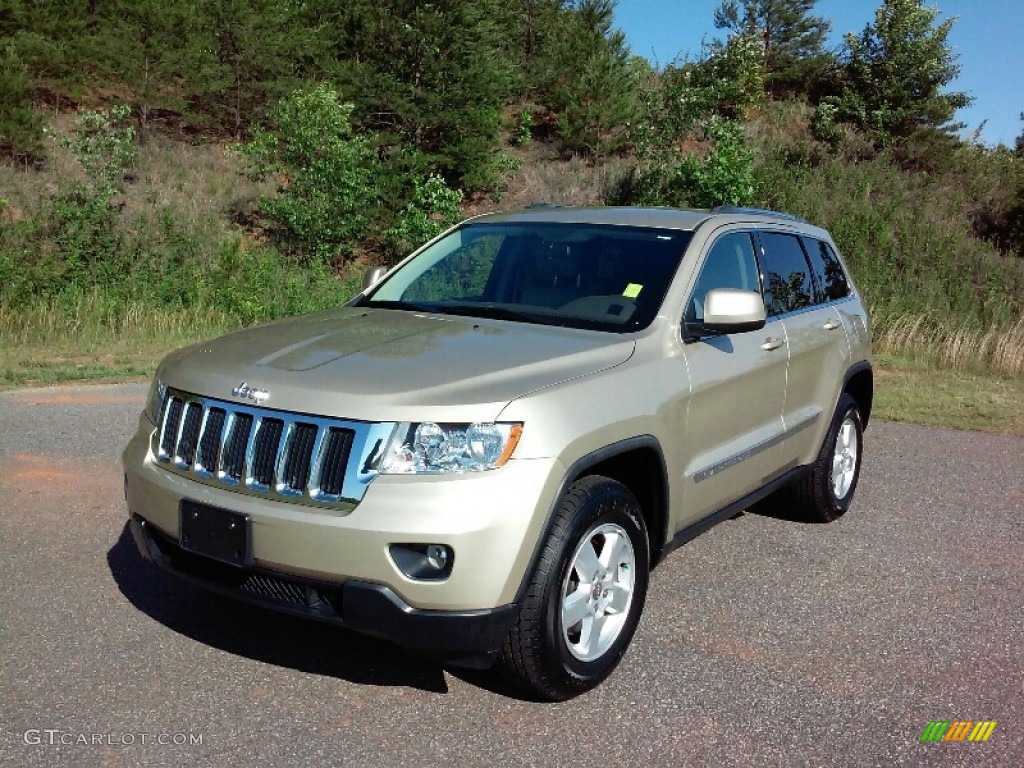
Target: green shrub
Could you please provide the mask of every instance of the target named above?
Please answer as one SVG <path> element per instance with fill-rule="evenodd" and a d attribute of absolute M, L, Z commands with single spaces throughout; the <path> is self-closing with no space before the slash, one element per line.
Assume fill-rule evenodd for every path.
<path fill-rule="evenodd" d="M 702 139 L 711 144 L 703 156 L 691 151 L 682 155 L 676 152 L 661 152 L 656 159 L 628 172 L 614 191 L 611 202 L 619 204 L 664 205 L 680 207 L 711 207 L 724 204 L 739 205 L 750 203 L 754 197 L 753 156 L 747 147 L 741 126 L 737 123 L 715 117 L 705 123 Z"/>
<path fill-rule="evenodd" d="M 836 118 L 838 111 L 838 107 L 829 101 L 824 101 L 816 107 L 811 119 L 810 126 L 811 136 L 830 147 L 833 151 L 837 151 L 842 144 L 845 135 L 841 126 L 837 125 Z"/>
<path fill-rule="evenodd" d="M 432 174 L 425 181 L 415 180 L 412 200 L 398 213 L 396 225 L 385 231 L 392 257 L 401 258 L 412 250 L 422 245 L 459 221 L 462 216 L 461 204 L 463 196 L 461 191 L 450 189 L 441 177 Z"/>
<path fill-rule="evenodd" d="M 108 200 L 124 188 L 125 173 L 133 166 L 137 156 L 134 127 L 128 122 L 131 112 L 129 107 L 122 105 L 106 111 L 81 111 L 75 121 L 74 134 L 71 138 L 59 138 L 58 143 L 70 151 L 87 175 L 88 183 L 85 194 L 92 198 Z"/>
<path fill-rule="evenodd" d="M 531 144 L 533 136 L 533 116 L 531 112 L 527 110 L 523 110 L 518 115 L 515 126 L 515 132 L 514 139 L 516 144 L 523 146 Z"/>
<path fill-rule="evenodd" d="M 271 177 L 280 179 L 276 194 L 261 199 L 261 213 L 274 224 L 277 237 L 282 246 L 308 263 L 349 256 L 358 240 L 365 236 L 378 203 L 377 180 L 378 163 L 372 142 L 354 133 L 350 121 L 353 106 L 341 103 L 337 93 L 328 85 L 318 84 L 297 91 L 281 101 L 271 115 L 278 134 L 255 130 L 252 140 L 240 147 L 252 177 L 258 179 Z"/>

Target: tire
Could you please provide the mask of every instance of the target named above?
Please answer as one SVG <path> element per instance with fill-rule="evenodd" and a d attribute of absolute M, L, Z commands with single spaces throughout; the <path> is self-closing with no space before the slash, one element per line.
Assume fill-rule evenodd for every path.
<path fill-rule="evenodd" d="M 500 669 L 514 684 L 537 698 L 553 701 L 566 700 L 594 688 L 614 670 L 632 639 L 642 612 L 648 584 L 649 546 L 645 524 L 636 499 L 624 485 L 601 476 L 588 476 L 574 482 L 565 495 L 556 513 L 516 621 L 505 640 L 499 661 Z"/>
<path fill-rule="evenodd" d="M 850 507 L 858 483 L 863 447 L 863 430 L 862 419 L 856 401 L 845 392 L 840 398 L 830 427 L 818 457 L 808 474 L 792 486 L 790 495 L 794 512 L 808 522 L 829 523 L 841 517 Z"/>

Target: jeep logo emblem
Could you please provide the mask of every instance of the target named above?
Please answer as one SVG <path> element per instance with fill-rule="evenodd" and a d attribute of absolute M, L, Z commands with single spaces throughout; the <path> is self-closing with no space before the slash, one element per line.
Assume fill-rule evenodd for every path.
<path fill-rule="evenodd" d="M 248 399 L 257 403 L 261 403 L 269 398 L 269 391 L 265 389 L 251 387 L 244 381 L 239 385 L 231 390 L 231 394 L 237 397 Z"/>

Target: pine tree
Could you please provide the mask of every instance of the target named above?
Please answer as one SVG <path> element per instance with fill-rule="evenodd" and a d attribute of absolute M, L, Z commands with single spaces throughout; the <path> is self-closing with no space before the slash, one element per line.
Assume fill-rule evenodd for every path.
<path fill-rule="evenodd" d="M 618 149 L 626 139 L 626 127 L 630 116 L 637 107 L 638 70 L 633 66 L 624 34 L 612 27 L 615 0 L 581 0 L 575 15 L 566 26 L 564 40 L 560 46 L 555 75 L 550 82 L 543 98 L 549 108 L 558 116 L 559 135 L 566 149 L 598 155 Z"/>
<path fill-rule="evenodd" d="M 150 119 L 153 109 L 163 109 L 181 113 L 186 110 L 189 81 L 194 83 L 197 78 L 195 68 L 202 59 L 195 33 L 198 21 L 193 3 L 188 0 L 111 0 L 98 6 L 93 40 L 98 61 L 108 75 L 129 88 L 133 105 L 137 111 L 139 141 L 146 141 Z"/>
<path fill-rule="evenodd" d="M 461 183 L 471 188 L 484 188 L 492 184 L 502 108 L 515 86 L 515 68 L 505 51 L 504 31 L 496 21 L 501 16 L 502 0 L 437 0 L 429 4 L 407 0 L 354 0 L 341 5 L 324 0 L 308 7 L 308 24 L 326 29 L 332 40 L 330 73 L 357 107 L 356 116 L 366 128 L 378 132 L 384 144 L 381 151 L 397 164 L 423 172 L 438 170 L 448 181 Z"/>
<path fill-rule="evenodd" d="M 835 102 L 838 106 L 840 119 L 851 121 L 872 132 L 884 144 L 894 138 L 906 137 L 921 129 L 933 129 L 947 133 L 962 127 L 951 123 L 957 109 L 967 106 L 971 100 L 967 93 L 941 90 L 959 74 L 960 67 L 947 39 L 956 18 L 948 19 L 937 25 L 938 9 L 925 7 L 922 0 L 885 0 L 876 12 L 874 24 L 867 25 L 861 35 L 848 34 L 845 40 L 842 95 Z"/>
<path fill-rule="evenodd" d="M 269 103 L 284 96 L 299 84 L 299 64 L 315 45 L 313 36 L 298 17 L 296 5 L 275 0 L 207 0 L 202 7 L 202 22 L 197 32 L 201 39 L 198 49 L 197 81 L 191 89 L 204 110 L 227 122 L 236 140 L 240 140 L 249 124 L 262 118 Z"/>
<path fill-rule="evenodd" d="M 828 20 L 809 14 L 818 0 L 724 0 L 714 14 L 715 28 L 727 30 L 735 34 L 757 37 L 762 42 L 763 64 L 769 89 L 774 92 L 790 88 L 805 88 L 811 72 L 824 58 L 823 46 L 830 27 Z"/>
<path fill-rule="evenodd" d="M 32 86 L 26 66 L 19 56 L 13 45 L 9 44 L 0 50 L 0 152 L 28 159 L 39 155 L 42 150 L 43 123 L 41 114 L 34 108 L 32 97 Z"/>

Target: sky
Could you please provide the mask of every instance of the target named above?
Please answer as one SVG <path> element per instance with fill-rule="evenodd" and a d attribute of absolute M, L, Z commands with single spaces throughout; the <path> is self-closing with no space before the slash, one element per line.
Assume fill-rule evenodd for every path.
<path fill-rule="evenodd" d="M 965 91 L 975 99 L 972 105 L 958 112 L 955 120 L 968 124 L 962 135 L 969 136 L 986 120 L 981 139 L 989 145 L 1004 144 L 1011 147 L 1024 128 L 1019 114 L 1024 110 L 1024 0 L 929 0 L 925 5 L 940 8 L 939 22 L 958 16 L 947 41 L 958 56 L 961 74 L 947 89 Z M 624 32 L 633 52 L 663 67 L 679 56 L 698 58 L 702 39 L 712 40 L 724 34 L 713 25 L 713 12 L 721 0 L 619 0 L 615 14 L 616 26 Z M 819 0 L 813 12 L 832 21 L 829 46 L 839 46 L 845 32 L 859 32 L 874 19 L 874 12 L 882 0 Z"/>

